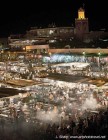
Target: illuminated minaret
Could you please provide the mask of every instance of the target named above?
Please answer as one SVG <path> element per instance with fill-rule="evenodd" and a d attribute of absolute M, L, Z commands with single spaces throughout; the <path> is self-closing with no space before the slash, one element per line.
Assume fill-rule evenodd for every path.
<path fill-rule="evenodd" d="M 75 19 L 75 24 L 76 36 L 80 38 L 81 39 L 83 39 L 84 35 L 85 34 L 89 32 L 88 19 L 89 18 L 85 18 L 85 12 L 84 8 L 79 8 L 78 13 L 78 18 Z"/>
<path fill-rule="evenodd" d="M 78 19 L 85 19 L 85 12 L 83 8 L 80 8 L 78 11 Z"/>

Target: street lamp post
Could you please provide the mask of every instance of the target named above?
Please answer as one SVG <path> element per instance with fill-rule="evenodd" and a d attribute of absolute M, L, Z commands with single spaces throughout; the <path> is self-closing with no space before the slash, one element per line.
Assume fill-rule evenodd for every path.
<path fill-rule="evenodd" d="M 101 66 L 100 63 L 100 59 L 101 53 L 99 51 L 98 56 L 98 64 L 99 70 Z"/>
<path fill-rule="evenodd" d="M 83 52 L 84 61 L 86 62 L 86 52 Z"/>

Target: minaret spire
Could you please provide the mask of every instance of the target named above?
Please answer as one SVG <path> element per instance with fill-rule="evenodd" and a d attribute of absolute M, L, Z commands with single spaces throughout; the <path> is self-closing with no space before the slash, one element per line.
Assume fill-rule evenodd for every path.
<path fill-rule="evenodd" d="M 85 14 L 84 3 L 83 6 L 78 9 L 78 18 L 75 19 L 75 23 L 76 35 L 78 37 L 81 39 L 83 39 L 84 35 L 88 33 L 89 31 L 88 20 L 89 19 L 85 17 Z"/>

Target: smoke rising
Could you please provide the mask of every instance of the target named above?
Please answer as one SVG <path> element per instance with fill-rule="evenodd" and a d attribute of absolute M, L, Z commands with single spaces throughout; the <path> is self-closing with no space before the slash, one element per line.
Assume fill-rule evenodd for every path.
<path fill-rule="evenodd" d="M 84 110 L 89 109 L 93 109 L 97 108 L 98 105 L 96 100 L 97 99 L 93 98 L 92 94 L 88 99 L 87 97 L 84 103 L 83 102 L 82 109 Z"/>

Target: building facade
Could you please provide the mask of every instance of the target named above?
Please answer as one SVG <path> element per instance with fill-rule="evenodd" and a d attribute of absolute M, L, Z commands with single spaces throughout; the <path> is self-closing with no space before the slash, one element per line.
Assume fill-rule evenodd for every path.
<path fill-rule="evenodd" d="M 54 37 L 52 38 L 57 37 L 55 38 L 60 37 L 67 37 L 75 35 L 74 34 L 74 27 L 57 27 L 47 28 L 43 28 L 39 29 L 38 27 L 38 29 L 34 27 L 30 27 L 32 28 L 28 31 L 27 30 L 26 36 L 29 37 L 45 37 L 50 38 Z"/>
<path fill-rule="evenodd" d="M 85 17 L 85 12 L 84 8 L 79 8 L 78 11 L 78 16 L 75 20 L 75 27 L 71 26 L 72 27 L 61 27 L 51 26 L 47 28 L 43 28 L 31 27 L 30 30 L 26 31 L 26 34 L 24 35 L 12 35 L 8 37 L 8 41 L 9 45 L 12 50 L 25 50 L 26 46 L 43 45 L 52 44 L 55 43 L 57 47 L 58 43 L 60 47 L 60 42 L 63 42 L 63 44 L 66 39 L 68 41 L 65 43 L 69 43 L 67 42 L 70 41 L 73 48 L 74 48 L 76 42 L 77 43 L 76 47 L 77 46 L 79 45 L 78 49 L 79 48 L 82 47 L 80 43 L 78 44 L 77 42 L 80 41 L 87 43 L 92 42 L 94 40 L 99 39 L 104 36 L 108 36 L 108 32 L 100 31 L 89 31 L 89 23 L 88 18 Z M 70 44 L 65 44 L 65 46 L 70 46 L 68 45 Z M 93 45 L 96 47 L 100 47 L 96 45 L 97 46 Z M 57 48 L 55 47 L 54 47 L 55 49 Z M 73 44 L 72 42 L 73 40 Z M 50 49 L 50 45 L 49 46 Z"/>
<path fill-rule="evenodd" d="M 77 37 L 82 40 L 83 40 L 84 35 L 89 33 L 89 29 L 88 18 L 85 18 L 85 10 L 82 8 L 81 7 L 78 11 L 78 18 L 75 19 L 75 31 L 76 37 Z"/>

